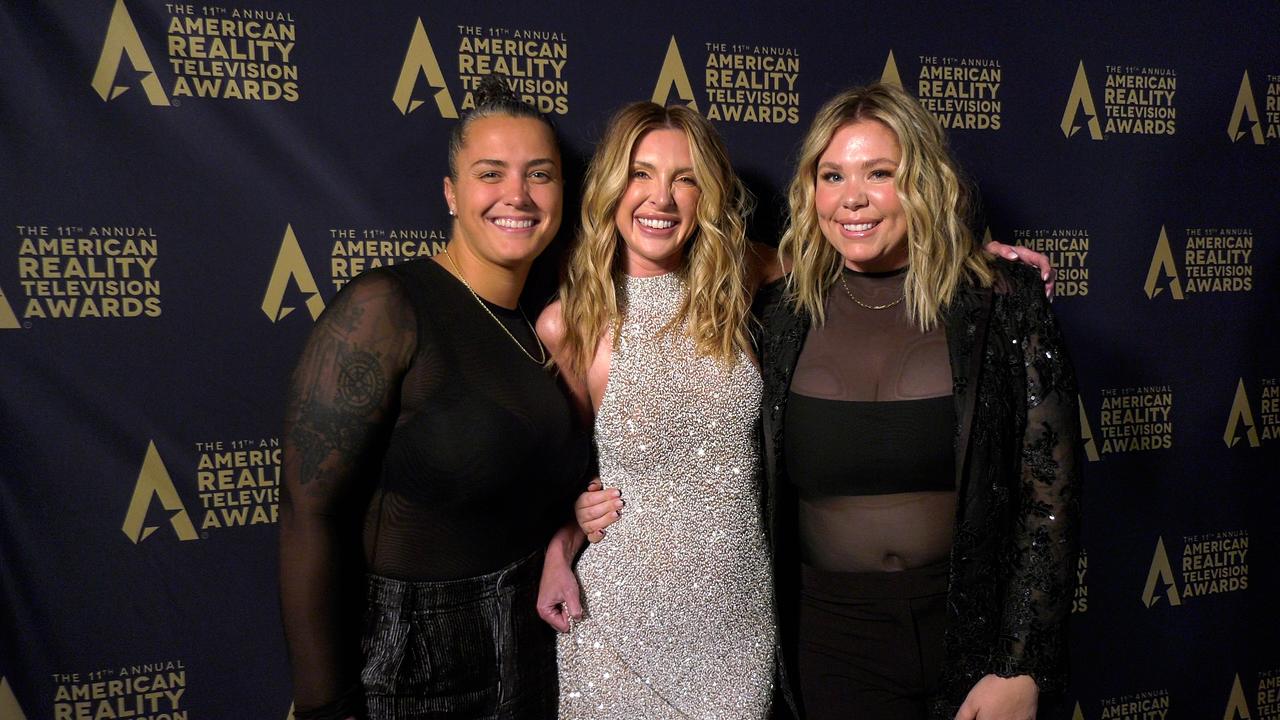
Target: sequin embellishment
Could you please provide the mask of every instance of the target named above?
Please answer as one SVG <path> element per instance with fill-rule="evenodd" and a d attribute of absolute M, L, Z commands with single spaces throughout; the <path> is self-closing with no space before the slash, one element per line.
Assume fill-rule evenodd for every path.
<path fill-rule="evenodd" d="M 771 698 L 775 636 L 770 567 L 761 513 L 761 481 L 756 426 L 761 389 L 760 373 L 741 352 L 732 367 L 695 354 L 692 341 L 678 328 L 662 331 L 678 311 L 685 292 L 683 282 L 672 274 L 651 278 L 626 278 L 618 289 L 625 314 L 595 429 L 603 484 L 620 488 L 627 505 L 622 518 L 609 528 L 606 540 L 586 549 L 577 567 L 588 616 L 559 640 L 560 717 L 605 720 L 647 718 L 764 718 Z"/>

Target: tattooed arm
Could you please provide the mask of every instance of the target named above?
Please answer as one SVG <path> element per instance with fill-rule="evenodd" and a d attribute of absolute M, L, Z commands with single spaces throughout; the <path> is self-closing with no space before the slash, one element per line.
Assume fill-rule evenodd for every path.
<path fill-rule="evenodd" d="M 281 604 L 292 669 L 297 718 L 364 716 L 359 684 L 364 564 L 360 530 L 365 507 L 380 463 L 382 449 L 397 415 L 401 380 L 411 360 L 416 343 L 415 318 L 409 302 L 398 282 L 389 275 L 374 273 L 350 282 L 318 319 L 291 379 L 286 417 L 279 527 Z"/>

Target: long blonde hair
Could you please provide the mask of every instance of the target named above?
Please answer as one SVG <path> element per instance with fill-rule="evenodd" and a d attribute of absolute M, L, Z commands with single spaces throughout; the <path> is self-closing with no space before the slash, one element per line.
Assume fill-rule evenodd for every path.
<path fill-rule="evenodd" d="M 826 294 L 839 277 L 844 259 L 822 234 L 815 206 L 815 189 L 819 159 L 841 127 L 860 121 L 879 121 L 895 134 L 901 150 L 901 161 L 894 177 L 895 189 L 907 220 L 908 269 L 904 284 L 907 317 L 926 332 L 938 323 L 942 311 L 965 281 L 989 287 L 994 276 L 968 225 L 970 209 L 969 190 L 948 150 L 945 133 L 935 118 L 904 90 L 892 85 L 878 83 L 841 92 L 818 111 L 803 141 L 788 195 L 790 215 L 778 252 L 793 264 L 787 279 L 788 292 L 798 308 L 822 324 Z"/>
<path fill-rule="evenodd" d="M 750 310 L 745 255 L 747 244 L 745 219 L 752 206 L 751 196 L 733 172 L 724 144 L 708 121 L 696 112 L 682 106 L 663 107 L 651 102 L 638 102 L 623 107 L 612 118 L 588 168 L 584 184 L 580 226 L 560 290 L 565 334 L 562 353 L 572 373 L 583 376 L 605 331 L 613 331 L 615 344 L 625 308 L 620 308 L 615 284 L 622 278 L 623 243 L 614 216 L 630 180 L 632 152 L 641 137 L 652 130 L 666 128 L 682 131 L 689 144 L 693 161 L 693 173 L 700 191 L 696 212 L 697 228 L 684 247 L 684 262 L 676 272 L 685 282 L 688 291 L 670 328 L 685 326 L 698 354 L 733 364 L 737 350 L 749 346 L 745 325 Z"/>

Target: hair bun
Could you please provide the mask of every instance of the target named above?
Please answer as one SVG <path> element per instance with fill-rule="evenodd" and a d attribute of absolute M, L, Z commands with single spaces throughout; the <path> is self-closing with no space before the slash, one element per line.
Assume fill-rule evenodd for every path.
<path fill-rule="evenodd" d="M 475 106 L 477 110 L 485 109 L 508 108 L 514 105 L 522 105 L 522 100 L 511 88 L 506 76 L 499 74 L 489 74 L 482 78 L 474 92 Z"/>
<path fill-rule="evenodd" d="M 554 140 L 555 127 L 549 118 L 538 111 L 535 106 L 522 100 L 520 96 L 511 89 L 512 82 L 505 74 L 490 74 L 482 77 L 472 93 L 473 107 L 465 112 L 453 127 L 449 140 L 448 159 L 451 178 L 456 176 L 457 170 L 456 159 L 464 143 L 466 130 L 473 122 L 489 117 L 531 118 L 540 122 L 550 129 Z"/>

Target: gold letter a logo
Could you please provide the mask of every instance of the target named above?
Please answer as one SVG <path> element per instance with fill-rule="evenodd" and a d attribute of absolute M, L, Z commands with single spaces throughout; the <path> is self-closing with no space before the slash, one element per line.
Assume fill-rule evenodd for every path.
<path fill-rule="evenodd" d="M 1169 280 L 1169 289 L 1173 298 L 1180 301 L 1184 298 L 1177 270 L 1169 244 L 1165 227 L 1162 226 L 1144 286 L 1145 292 L 1149 298 L 1153 298 L 1165 289 L 1156 286 L 1157 281 L 1162 274 Z"/>
<path fill-rule="evenodd" d="M 164 509 L 172 513 L 168 521 L 181 541 L 197 539 L 196 532 L 153 441 L 151 441 L 138 477 L 122 530 L 135 544 L 145 539 L 157 530 L 158 526 L 143 526 L 153 497 L 158 498 Z"/>
<path fill-rule="evenodd" d="M 1247 70 L 1244 73 L 1227 130 L 1229 137 L 1233 143 L 1242 138 L 1245 133 L 1241 128 L 1242 120 L 1246 120 L 1250 123 L 1249 130 L 1256 145 L 1264 145 L 1264 140 L 1257 107 Z"/>
<path fill-rule="evenodd" d="M 318 318 L 324 307 L 324 302 L 319 293 L 316 282 L 307 264 L 291 225 L 287 226 L 261 307 L 264 312 L 273 323 L 281 319 L 296 309 L 290 306 L 282 306 L 284 295 L 290 279 L 294 281 L 301 292 L 309 295 L 305 302 L 313 320 Z"/>
<path fill-rule="evenodd" d="M 1082 60 L 1078 67 L 1061 123 L 1061 127 L 1065 137 L 1070 138 L 1081 128 L 1075 124 L 1075 119 L 1081 108 L 1088 118 L 1087 123 L 1092 140 L 1102 140 L 1102 133 Z"/>
<path fill-rule="evenodd" d="M 1243 691 L 1238 672 L 1234 679 L 1232 688 L 1225 711 L 1224 710 L 1223 720 L 1251 720 L 1251 716 L 1245 695 Z"/>
<path fill-rule="evenodd" d="M 2 289 L 0 289 L 0 329 L 15 329 L 21 326 L 15 314 Z"/>
<path fill-rule="evenodd" d="M 112 100 L 128 90 L 128 86 L 114 85 L 122 55 L 126 54 L 135 71 L 146 73 L 140 82 L 151 105 L 166 106 L 170 105 L 123 0 L 116 0 L 105 37 L 102 50 L 91 84 L 104 101 Z"/>
<path fill-rule="evenodd" d="M 18 702 L 6 677 L 0 677 L 0 717 L 10 720 L 26 720 L 26 716 Z"/>
<path fill-rule="evenodd" d="M 672 35 L 652 97 L 653 103 L 666 107 L 673 85 L 680 100 L 684 101 L 688 107 L 696 111 L 698 110 L 692 87 L 685 69 L 675 37 Z"/>
<path fill-rule="evenodd" d="M 1260 443 L 1243 382 L 1242 377 L 1238 384 L 1224 436 L 1224 441 L 1227 447 L 1233 447 L 1238 441 L 1237 433 L 1239 425 L 1242 421 L 1247 430 L 1247 438 L 1251 447 L 1259 447 Z"/>
<path fill-rule="evenodd" d="M 1167 585 L 1166 595 L 1171 606 L 1179 606 L 1181 602 L 1167 554 L 1164 547 L 1162 537 L 1159 537 L 1156 546 L 1142 598 L 1145 605 L 1150 608 L 1160 599 L 1156 594 L 1157 582 Z"/>
<path fill-rule="evenodd" d="M 1082 397 L 1078 396 L 1078 410 L 1080 419 L 1081 433 L 1081 438 L 1084 445 L 1087 461 L 1097 461 L 1100 459 L 1094 438 L 1083 403 Z"/>
<path fill-rule="evenodd" d="M 458 118 L 458 113 L 445 83 L 444 77 L 424 28 L 422 18 L 418 17 L 396 87 L 393 94 L 393 101 L 402 113 L 406 115 L 421 106 L 425 101 L 411 98 L 419 75 L 425 75 L 428 84 L 437 90 L 433 96 L 442 118 Z"/>
<path fill-rule="evenodd" d="M 892 50 L 890 50 L 881 76 L 880 81 L 885 84 L 894 85 L 901 89 L 903 87 L 899 71 Z"/>

